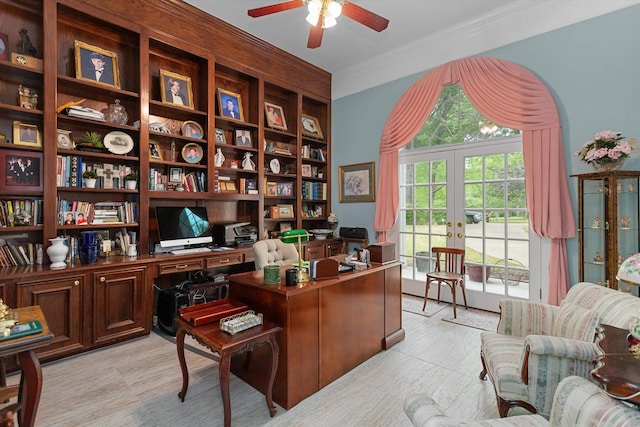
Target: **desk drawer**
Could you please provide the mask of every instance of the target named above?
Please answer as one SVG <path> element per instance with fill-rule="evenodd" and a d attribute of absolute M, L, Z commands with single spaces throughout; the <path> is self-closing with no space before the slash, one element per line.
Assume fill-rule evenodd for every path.
<path fill-rule="evenodd" d="M 205 261 L 206 263 L 206 268 L 213 268 L 230 265 L 234 265 L 243 263 L 243 254 L 239 253 L 234 254 L 223 254 L 213 257 L 207 257 Z"/>
<path fill-rule="evenodd" d="M 198 270 L 204 268 L 204 259 L 191 259 L 189 260 L 178 261 L 164 262 L 160 262 L 158 266 L 159 275 L 170 274 L 187 271 Z"/>

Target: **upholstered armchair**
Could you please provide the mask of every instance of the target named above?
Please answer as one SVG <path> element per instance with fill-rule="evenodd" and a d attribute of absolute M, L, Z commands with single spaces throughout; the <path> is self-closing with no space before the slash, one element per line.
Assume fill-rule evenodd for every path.
<path fill-rule="evenodd" d="M 262 270 L 265 265 L 277 264 L 278 265 L 287 265 L 298 262 L 298 252 L 294 244 L 287 244 L 278 239 L 270 239 L 258 241 L 252 246 L 256 270 Z"/>
<path fill-rule="evenodd" d="M 555 393 L 550 414 L 549 420 L 539 415 L 522 415 L 505 418 L 474 421 L 468 422 L 459 422 L 449 418 L 433 399 L 423 394 L 416 394 L 408 396 L 405 400 L 404 407 L 405 412 L 415 427 L 433 427 L 476 426 L 480 427 L 499 426 L 552 426 L 556 427 L 577 426 L 621 427 L 640 425 L 640 412 L 608 396 L 597 386 L 582 377 L 570 376 L 561 381 Z"/>
<path fill-rule="evenodd" d="M 481 337 L 481 356 L 483 368 L 479 378 L 486 379 L 487 373 L 494 385 L 500 417 L 506 417 L 510 408 L 518 406 L 546 417 L 550 414 L 553 397 L 558 385 L 563 378 L 573 375 L 588 378 L 602 352 L 596 343 L 602 338 L 598 312 L 565 302 L 560 307 L 524 301 L 504 299 L 500 302 L 501 316 L 497 332 L 482 332 Z"/>

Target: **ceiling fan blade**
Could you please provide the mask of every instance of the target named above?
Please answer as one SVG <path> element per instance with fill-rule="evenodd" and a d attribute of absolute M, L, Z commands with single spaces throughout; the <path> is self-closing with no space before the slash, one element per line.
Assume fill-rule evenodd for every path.
<path fill-rule="evenodd" d="M 271 5 L 253 9 L 248 10 L 248 15 L 254 18 L 260 17 L 271 14 L 301 7 L 305 4 L 303 0 L 292 0 L 285 2 Z"/>
<path fill-rule="evenodd" d="M 322 27 L 322 19 L 319 19 L 316 26 L 311 27 L 309 35 L 307 47 L 311 49 L 317 48 L 321 45 L 323 34 L 324 29 Z"/>
<path fill-rule="evenodd" d="M 389 20 L 378 15 L 351 2 L 345 2 L 342 6 L 342 14 L 378 32 L 380 32 L 387 28 Z"/>

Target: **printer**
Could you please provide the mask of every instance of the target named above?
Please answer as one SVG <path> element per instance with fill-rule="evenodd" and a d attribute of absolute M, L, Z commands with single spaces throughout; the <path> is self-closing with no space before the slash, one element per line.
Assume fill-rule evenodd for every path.
<path fill-rule="evenodd" d="M 256 226 L 252 226 L 249 222 L 243 222 L 239 223 L 228 223 L 214 224 L 213 231 L 214 242 L 219 246 L 231 246 L 244 247 L 251 246 L 258 240 L 258 229 Z"/>

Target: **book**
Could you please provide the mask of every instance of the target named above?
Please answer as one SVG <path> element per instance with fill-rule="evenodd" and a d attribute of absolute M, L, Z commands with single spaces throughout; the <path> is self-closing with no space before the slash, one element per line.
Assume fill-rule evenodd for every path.
<path fill-rule="evenodd" d="M 37 334 L 42 332 L 43 328 L 40 322 L 36 320 L 25 323 L 21 323 L 17 324 L 11 328 L 11 333 L 7 336 L 0 336 L 0 341 L 4 341 L 13 339 L 25 336 Z"/>

